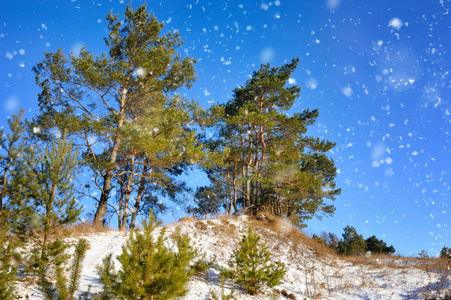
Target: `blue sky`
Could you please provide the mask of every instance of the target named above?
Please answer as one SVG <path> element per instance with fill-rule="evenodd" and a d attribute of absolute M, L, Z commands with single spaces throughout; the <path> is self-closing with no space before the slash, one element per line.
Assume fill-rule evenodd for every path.
<path fill-rule="evenodd" d="M 337 183 L 343 190 L 335 202 L 336 212 L 335 217 L 309 223 L 309 233 L 319 233 L 324 229 L 341 235 L 343 227 L 350 224 L 366 237 L 374 235 L 393 245 L 402 254 L 415 255 L 423 249 L 434 255 L 444 246 L 451 247 L 450 223 L 451 175 L 450 143 L 451 117 L 450 35 L 451 31 L 450 0 L 408 1 L 329 0 L 325 1 L 282 0 L 270 1 L 248 1 L 163 0 L 147 2 L 149 11 L 154 12 L 158 20 L 167 22 L 163 31 L 179 31 L 184 42 L 179 53 L 197 58 L 196 70 L 199 77 L 191 89 L 182 93 L 198 101 L 204 108 L 227 101 L 236 85 L 242 85 L 263 62 L 278 66 L 297 56 L 300 62 L 290 82 L 302 86 L 301 96 L 291 111 L 300 111 L 306 108 L 319 108 L 320 115 L 317 122 L 308 133 L 335 141 L 337 145 L 330 154 L 339 170 Z M 44 52 L 62 48 L 65 53 L 76 52 L 83 46 L 96 55 L 106 51 L 103 40 L 107 33 L 106 13 L 122 14 L 128 2 L 120 0 L 100 1 L 46 1 L 2 0 L 0 4 L 0 126 L 6 127 L 6 118 L 21 108 L 26 109 L 28 119 L 38 112 L 37 101 L 38 90 L 31 68 L 44 57 Z M 202 182 L 201 176 L 189 176 L 194 184 Z M 133 1 L 135 7 L 143 2 Z"/>

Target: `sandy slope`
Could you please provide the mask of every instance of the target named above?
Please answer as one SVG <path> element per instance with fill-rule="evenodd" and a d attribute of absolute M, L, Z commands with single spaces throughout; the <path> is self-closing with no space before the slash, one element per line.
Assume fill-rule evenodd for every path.
<path fill-rule="evenodd" d="M 235 299 L 274 299 L 288 299 L 284 296 L 290 296 L 294 299 L 314 298 L 337 299 L 404 299 L 408 298 L 421 299 L 425 289 L 434 289 L 436 284 L 441 283 L 446 288 L 451 288 L 451 281 L 448 273 L 432 271 L 426 272 L 409 265 L 407 261 L 399 258 L 393 258 L 390 262 L 386 261 L 370 265 L 356 264 L 328 255 L 317 256 L 314 250 L 308 248 L 290 234 L 291 226 L 280 221 L 276 231 L 259 225 L 244 216 L 234 219 L 223 219 L 186 222 L 168 226 L 168 234 L 179 224 L 192 240 L 194 245 L 205 253 L 208 260 L 215 260 L 217 265 L 225 266 L 231 253 L 236 246 L 241 236 L 246 233 L 248 226 L 252 223 L 256 232 L 262 235 L 262 239 L 266 240 L 275 260 L 285 263 L 287 270 L 283 283 L 272 291 L 268 289 L 258 296 L 249 296 L 240 291 L 235 291 Z M 97 278 L 96 267 L 108 253 L 118 256 L 129 233 L 112 231 L 85 235 L 90 244 L 84 263 L 80 292 L 88 291 L 89 286 L 92 293 L 102 290 Z M 209 299 L 212 291 L 220 295 L 220 286 L 217 271 L 213 267 L 204 276 L 193 279 L 188 285 L 189 293 L 182 299 Z M 19 299 L 44 299 L 37 286 L 24 282 L 17 283 L 16 293 Z M 226 293 L 230 292 L 230 286 L 226 286 Z M 387 262 L 395 267 L 386 267 Z"/>

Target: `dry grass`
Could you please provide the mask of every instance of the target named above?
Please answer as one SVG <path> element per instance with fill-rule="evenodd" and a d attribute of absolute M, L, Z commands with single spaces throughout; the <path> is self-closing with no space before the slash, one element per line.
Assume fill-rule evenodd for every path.
<path fill-rule="evenodd" d="M 192 216 L 185 216 L 187 217 L 183 217 L 179 219 L 178 223 L 190 223 L 200 220 Z"/>
<path fill-rule="evenodd" d="M 60 232 L 61 235 L 68 235 L 63 232 L 68 232 L 71 237 L 75 237 L 84 236 L 88 234 L 103 232 L 113 231 L 114 229 L 107 225 L 100 228 L 93 228 L 90 221 L 83 221 L 80 219 L 75 223 L 67 227 L 62 229 Z"/>
<path fill-rule="evenodd" d="M 334 250 L 313 239 L 303 232 L 295 228 L 285 219 L 266 214 L 256 218 L 248 215 L 246 222 L 237 227 L 233 221 L 237 217 L 222 215 L 217 219 L 199 220 L 189 217 L 179 221 L 195 224 L 199 223 L 213 230 L 218 239 L 215 245 L 223 248 L 239 240 L 244 233 L 241 226 L 249 226 L 266 241 L 270 242 L 272 250 L 283 256 L 287 256 L 291 268 L 301 271 L 300 283 L 303 287 L 301 293 L 312 299 L 318 299 L 326 297 L 332 297 L 336 293 L 345 293 L 358 288 L 369 288 L 377 290 L 383 290 L 392 285 L 392 276 L 402 276 L 406 278 L 397 287 L 403 289 L 408 297 L 427 299 L 450 299 L 451 291 L 450 273 L 451 269 L 451 261 L 442 259 L 424 259 L 392 255 L 350 256 L 338 256 Z M 412 283 L 408 278 L 410 273 L 416 269 L 419 272 L 423 271 L 420 282 Z M 355 269 L 353 277 L 343 271 L 345 267 Z"/>
<path fill-rule="evenodd" d="M 309 249 L 319 258 L 329 257 L 333 257 L 338 258 L 337 254 L 330 248 L 324 245 L 313 239 L 300 230 L 295 228 L 286 218 L 282 218 L 274 216 L 267 214 L 264 219 L 260 218 L 250 218 L 250 222 L 253 226 L 257 228 L 262 227 L 269 229 L 269 230 L 278 234 L 278 238 L 286 242 L 290 242 L 294 244 L 302 245 Z"/>
<path fill-rule="evenodd" d="M 382 254 L 377 254 L 373 255 L 349 256 L 340 256 L 341 260 L 348 262 L 354 265 L 362 265 L 369 266 L 377 268 L 381 268 L 386 267 L 395 269 L 400 268 L 404 268 L 407 264 L 405 258 L 406 257 L 388 255 Z"/>

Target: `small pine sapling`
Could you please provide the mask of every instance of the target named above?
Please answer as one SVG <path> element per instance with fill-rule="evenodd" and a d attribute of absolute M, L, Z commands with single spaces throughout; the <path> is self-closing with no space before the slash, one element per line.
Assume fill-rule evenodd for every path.
<path fill-rule="evenodd" d="M 75 248 L 75 255 L 71 265 L 70 269 L 69 286 L 68 284 L 67 289 L 69 296 L 69 300 L 73 300 L 75 292 L 78 290 L 80 283 L 82 263 L 86 255 L 86 253 L 89 247 L 89 242 L 85 239 L 80 239 L 77 244 Z"/>
<path fill-rule="evenodd" d="M 100 281 L 104 287 L 103 293 L 100 295 L 101 299 L 109 299 L 117 297 L 121 299 L 170 299 L 175 297 L 182 296 L 186 293 L 186 284 L 196 271 L 190 265 L 193 258 L 197 256 L 197 251 L 190 246 L 190 240 L 187 235 L 181 234 L 178 229 L 171 236 L 171 241 L 177 249 L 173 252 L 166 246 L 168 239 L 165 235 L 165 228 L 163 228 L 155 241 L 152 233 L 162 222 L 156 222 L 151 212 L 148 223 L 144 220 L 142 224 L 144 229 L 142 232 L 132 231 L 129 238 L 117 259 L 121 266 L 120 271 L 115 271 L 111 254 L 103 259 L 103 265 L 98 266 Z"/>
<path fill-rule="evenodd" d="M 286 272 L 284 264 L 279 262 L 275 264 L 271 262 L 271 255 L 265 242 L 259 245 L 260 237 L 259 235 L 253 234 L 252 229 L 249 227 L 248 235 L 244 235 L 240 243 L 241 247 L 233 252 L 232 257 L 229 262 L 229 269 L 221 269 L 221 277 L 232 280 L 233 281 L 247 291 L 250 295 L 255 295 L 264 285 L 271 288 L 280 284 Z"/>
<path fill-rule="evenodd" d="M 72 262 L 69 268 L 65 270 L 64 265 L 68 264 L 68 255 L 64 252 L 68 248 L 67 244 L 58 239 L 48 244 L 46 256 L 42 259 L 38 260 L 37 267 L 38 267 L 39 285 L 41 289 L 44 293 L 47 299 L 75 299 L 75 293 L 79 287 L 82 268 L 82 264 L 89 246 L 89 243 L 84 239 L 80 239 L 75 247 L 75 254 Z M 49 279 L 50 266 L 53 266 L 56 279 L 55 289 Z M 66 277 L 66 271 L 69 271 L 69 278 Z"/>
<path fill-rule="evenodd" d="M 226 294 L 225 291 L 225 283 L 223 279 L 221 281 L 221 296 L 215 295 L 217 294 L 213 291 L 211 291 L 211 297 L 215 300 L 228 300 L 232 299 L 232 298 L 234 294 L 234 290 L 231 291 L 230 294 Z"/>

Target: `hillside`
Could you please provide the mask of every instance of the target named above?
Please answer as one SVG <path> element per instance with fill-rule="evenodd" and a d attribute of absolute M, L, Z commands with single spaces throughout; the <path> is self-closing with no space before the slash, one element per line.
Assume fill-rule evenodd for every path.
<path fill-rule="evenodd" d="M 291 225 L 281 220 L 255 220 L 245 216 L 234 218 L 224 218 L 208 220 L 187 220 L 168 226 L 168 235 L 178 226 L 191 238 L 193 244 L 206 255 L 207 260 L 215 260 L 216 265 L 226 266 L 229 257 L 242 236 L 246 233 L 249 225 L 266 241 L 275 261 L 281 261 L 286 265 L 287 273 L 282 284 L 272 290 L 266 289 L 263 293 L 256 296 L 247 295 L 239 290 L 235 291 L 235 299 L 379 299 L 424 299 L 426 295 L 450 294 L 451 284 L 449 263 L 438 260 L 423 260 L 399 257 L 362 257 L 358 259 L 346 259 L 336 256 L 327 249 L 316 243 L 298 231 L 292 229 Z M 110 252 L 115 256 L 121 254 L 121 248 L 129 234 L 115 231 L 80 234 L 69 239 L 75 242 L 79 236 L 83 236 L 91 243 L 84 262 L 80 292 L 89 291 L 93 293 L 101 290 L 95 266 L 101 264 L 102 259 Z M 188 284 L 189 293 L 182 299 L 210 299 L 211 291 L 221 296 L 221 289 L 218 276 L 219 272 L 213 267 L 202 276 L 196 277 Z M 37 286 L 31 283 L 29 278 L 23 277 L 17 285 L 16 293 L 19 299 L 44 299 Z M 226 286 L 226 294 L 230 292 L 230 286 Z"/>

